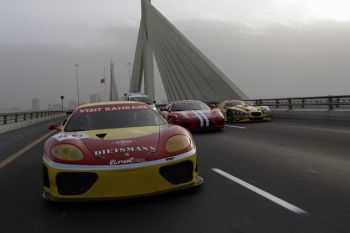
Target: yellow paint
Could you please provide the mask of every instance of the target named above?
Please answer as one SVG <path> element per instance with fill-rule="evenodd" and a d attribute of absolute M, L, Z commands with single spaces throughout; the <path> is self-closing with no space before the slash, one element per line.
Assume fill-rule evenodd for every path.
<path fill-rule="evenodd" d="M 73 161 L 79 161 L 83 160 L 84 157 L 83 154 L 78 147 L 75 146 L 70 144 L 60 144 L 56 146 L 51 150 L 51 154 L 55 157 L 62 160 Z"/>
<path fill-rule="evenodd" d="M 56 199 L 75 199 L 98 198 L 121 198 L 130 196 L 145 195 L 158 192 L 163 192 L 188 186 L 194 184 L 197 179 L 198 174 L 193 168 L 193 179 L 189 182 L 175 185 L 170 183 L 161 176 L 159 172 L 160 167 L 189 160 L 193 162 L 194 166 L 196 165 L 196 153 L 191 156 L 183 159 L 145 167 L 132 169 L 118 170 L 93 170 L 93 168 L 89 171 L 84 170 L 84 172 L 93 172 L 97 174 L 98 178 L 94 185 L 85 193 L 80 195 L 60 195 L 58 192 L 56 182 L 56 175 L 60 172 L 81 172 L 78 170 L 64 170 L 51 167 L 44 161 L 44 163 L 48 168 L 50 188 L 44 187 L 44 191 Z"/>
<path fill-rule="evenodd" d="M 191 139 L 188 137 L 184 135 L 177 135 L 170 137 L 167 141 L 165 147 L 168 152 L 174 152 L 183 150 L 187 148 L 191 145 Z"/>

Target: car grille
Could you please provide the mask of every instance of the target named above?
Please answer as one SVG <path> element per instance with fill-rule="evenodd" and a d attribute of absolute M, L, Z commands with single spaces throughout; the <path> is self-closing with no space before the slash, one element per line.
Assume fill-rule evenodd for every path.
<path fill-rule="evenodd" d="M 192 180 L 193 178 L 193 165 L 192 161 L 185 161 L 179 163 L 165 166 L 161 167 L 159 171 L 162 176 L 168 181 L 173 184 L 179 184 L 188 182 Z"/>
<path fill-rule="evenodd" d="M 254 116 L 261 116 L 261 112 L 251 112 L 251 115 Z"/>
<path fill-rule="evenodd" d="M 97 178 L 97 174 L 89 172 L 62 172 L 57 174 L 56 178 L 56 182 L 58 190 L 58 193 L 62 195 L 77 195 L 82 194 L 89 190 L 92 185 L 96 182 Z"/>

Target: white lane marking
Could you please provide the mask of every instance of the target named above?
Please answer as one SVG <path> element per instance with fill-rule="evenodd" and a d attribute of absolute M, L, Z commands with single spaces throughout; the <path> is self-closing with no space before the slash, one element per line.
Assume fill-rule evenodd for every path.
<path fill-rule="evenodd" d="M 314 170 L 306 170 L 309 172 L 314 174 L 318 174 L 320 173 Z"/>
<path fill-rule="evenodd" d="M 26 152 L 38 144 L 56 131 L 51 131 L 49 132 L 33 142 L 23 148 L 5 159 L 5 160 L 0 161 L 0 169 L 4 167 Z"/>
<path fill-rule="evenodd" d="M 283 200 L 256 187 L 246 182 L 227 173 L 217 168 L 212 168 L 212 170 L 225 177 L 237 183 L 254 192 L 277 204 L 297 214 L 306 214 L 307 212 Z"/>
<path fill-rule="evenodd" d="M 226 127 L 238 128 L 243 129 L 247 129 L 247 127 L 243 127 L 230 125 L 225 124 Z"/>
<path fill-rule="evenodd" d="M 201 116 L 195 111 L 193 110 L 192 112 L 199 118 L 200 122 L 200 126 L 202 129 L 203 125 L 203 120 Z"/>
<path fill-rule="evenodd" d="M 198 110 L 197 113 L 199 114 L 205 119 L 206 123 L 206 127 L 209 127 L 209 119 L 208 118 L 202 111 Z"/>

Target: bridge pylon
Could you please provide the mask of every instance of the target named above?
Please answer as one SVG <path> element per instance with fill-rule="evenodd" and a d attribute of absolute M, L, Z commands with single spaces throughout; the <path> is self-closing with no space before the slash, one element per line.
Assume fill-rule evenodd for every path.
<path fill-rule="evenodd" d="M 142 82 L 144 77 L 144 92 L 154 100 L 155 92 L 154 84 L 153 53 L 155 58 L 164 88 L 169 101 L 184 99 L 196 99 L 208 102 L 218 102 L 227 99 L 247 99 L 247 97 L 241 89 L 237 86 L 221 71 L 173 25 L 151 4 L 151 0 L 141 0 L 142 10 L 142 14 L 138 36 L 133 68 L 129 92 L 141 92 Z"/>

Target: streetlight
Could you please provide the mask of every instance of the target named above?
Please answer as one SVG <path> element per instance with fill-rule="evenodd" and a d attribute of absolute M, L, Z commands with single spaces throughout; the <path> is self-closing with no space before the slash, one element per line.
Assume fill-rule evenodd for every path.
<path fill-rule="evenodd" d="M 61 102 L 61 112 L 63 115 L 63 102 L 64 96 L 60 96 Z"/>
<path fill-rule="evenodd" d="M 75 67 L 76 75 L 77 89 L 77 106 L 81 105 L 80 104 L 79 97 L 79 89 L 78 74 L 78 70 L 79 64 L 75 64 L 74 67 Z"/>

